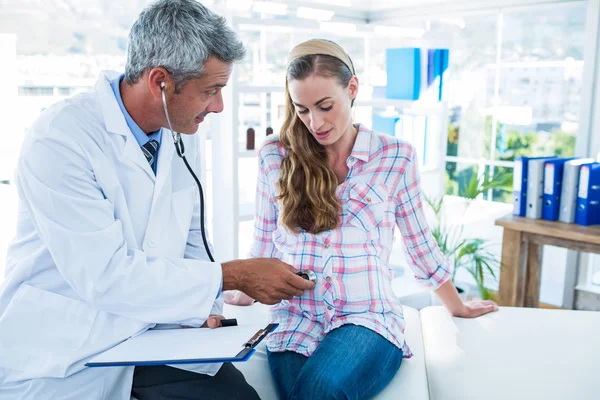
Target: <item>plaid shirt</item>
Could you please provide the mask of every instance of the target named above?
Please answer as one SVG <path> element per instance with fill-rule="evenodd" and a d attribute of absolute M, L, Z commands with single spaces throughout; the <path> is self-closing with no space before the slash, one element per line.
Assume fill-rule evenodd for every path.
<path fill-rule="evenodd" d="M 345 181 L 338 186 L 336 192 L 341 204 L 340 222 L 337 228 L 316 234 L 303 231 L 291 232 L 277 222 L 281 206 L 276 198 L 281 161 L 285 153 L 276 136 L 269 138 L 259 152 L 260 171 L 258 178 L 253 246 L 250 253 L 251 257 L 277 257 L 298 269 L 312 269 L 317 275 L 316 288 L 288 301 L 283 301 L 271 309 L 271 320 L 279 324 L 279 328 L 267 338 L 269 351 L 292 351 L 308 356 L 313 353 L 328 332 L 345 324 L 353 324 L 363 326 L 376 332 L 403 350 L 405 357 L 413 355 L 404 340 L 405 325 L 402 306 L 391 288 L 392 275 L 388 263 L 393 241 L 394 225 L 398 226 L 404 240 L 407 257 L 418 281 L 434 290 L 451 278 L 451 269 L 432 236 L 423 211 L 420 195 L 418 163 L 414 146 L 390 136 L 375 133 L 360 125 L 351 155 L 347 160 L 349 172 Z"/>

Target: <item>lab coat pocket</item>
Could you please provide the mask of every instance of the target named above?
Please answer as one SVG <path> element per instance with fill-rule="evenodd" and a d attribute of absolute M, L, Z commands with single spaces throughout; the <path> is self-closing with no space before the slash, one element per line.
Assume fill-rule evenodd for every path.
<path fill-rule="evenodd" d="M 51 377 L 60 378 L 65 377 L 68 367 L 80 358 L 78 352 L 89 335 L 98 311 L 87 303 L 44 290 L 23 283 L 16 292 L 0 320 L 0 366 L 24 372 L 24 376 L 32 378 L 39 377 Z"/>
<path fill-rule="evenodd" d="M 348 227 L 345 233 L 346 239 L 353 234 L 367 240 L 375 240 L 378 236 L 378 227 L 384 218 L 387 205 L 388 192 L 386 187 L 382 184 L 370 185 L 366 183 L 356 183 L 349 188 L 348 197 L 345 207 L 345 218 L 344 222 Z"/>
<path fill-rule="evenodd" d="M 186 236 L 190 229 L 194 211 L 197 201 L 197 189 L 195 185 L 178 191 L 172 194 L 172 202 L 173 212 L 181 230 Z M 198 227 L 194 227 L 192 228 L 201 229 Z M 197 217 L 199 220 L 199 214 Z"/>

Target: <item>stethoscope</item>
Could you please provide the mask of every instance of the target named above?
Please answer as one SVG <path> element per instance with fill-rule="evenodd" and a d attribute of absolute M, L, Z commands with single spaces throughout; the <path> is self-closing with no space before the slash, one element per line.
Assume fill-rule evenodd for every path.
<path fill-rule="evenodd" d="M 184 162 L 188 170 L 194 179 L 198 187 L 200 196 L 200 218 L 202 239 L 208 256 L 213 263 L 214 259 L 210 251 L 205 232 L 204 219 L 204 203 L 202 186 L 199 180 L 189 164 L 185 156 L 185 150 L 183 141 L 181 139 L 180 133 L 175 132 L 171 124 L 167 106 L 165 91 L 165 82 L 161 82 L 162 102 L 168 125 L 171 132 L 174 144 L 177 154 Z"/>
<path fill-rule="evenodd" d="M 180 133 L 175 132 L 172 126 L 167 107 L 165 88 L 165 82 L 161 82 L 161 90 L 163 107 L 169 128 L 171 131 L 174 144 L 178 155 L 184 162 L 188 170 L 194 179 L 199 189 L 200 199 L 200 212 L 201 232 L 204 245 L 208 256 L 213 263 L 214 259 L 210 251 L 205 233 L 204 218 L 204 202 L 202 185 L 190 166 L 185 156 L 185 151 L 183 142 L 181 139 Z M 316 274 L 311 270 L 301 270 L 295 274 L 311 282 L 316 282 Z"/>

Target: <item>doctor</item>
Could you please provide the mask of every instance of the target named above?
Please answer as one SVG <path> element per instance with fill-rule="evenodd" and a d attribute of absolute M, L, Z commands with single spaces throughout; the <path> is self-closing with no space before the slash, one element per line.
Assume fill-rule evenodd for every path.
<path fill-rule="evenodd" d="M 125 76 L 103 72 L 92 92 L 61 101 L 43 112 L 27 133 L 18 162 L 16 184 L 20 199 L 17 234 L 9 249 L 5 283 L 0 292 L 0 399 L 85 399 L 128 400 L 132 394 L 138 399 L 258 399 L 256 393 L 232 364 L 187 367 L 143 367 L 86 368 L 84 364 L 95 355 L 158 324 L 218 327 L 221 316 L 221 291 L 238 289 L 270 305 L 297 296 L 314 285 L 295 275 L 296 269 L 274 258 L 212 262 L 202 238 L 198 187 L 181 158 L 176 154 L 163 105 L 163 89 L 173 130 L 181 133 L 187 159 L 197 172 L 201 161 L 194 133 L 207 114 L 223 111 L 221 89 L 228 83 L 233 63 L 244 57 L 244 47 L 221 18 L 193 0 L 159 0 L 144 10 L 130 32 Z"/>

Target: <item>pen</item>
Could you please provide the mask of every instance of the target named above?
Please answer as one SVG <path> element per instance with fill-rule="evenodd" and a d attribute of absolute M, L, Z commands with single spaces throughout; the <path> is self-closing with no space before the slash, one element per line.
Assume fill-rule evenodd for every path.
<path fill-rule="evenodd" d="M 235 319 L 222 319 L 221 321 L 221 325 L 222 327 L 237 326 L 237 319 L 233 318 Z"/>

